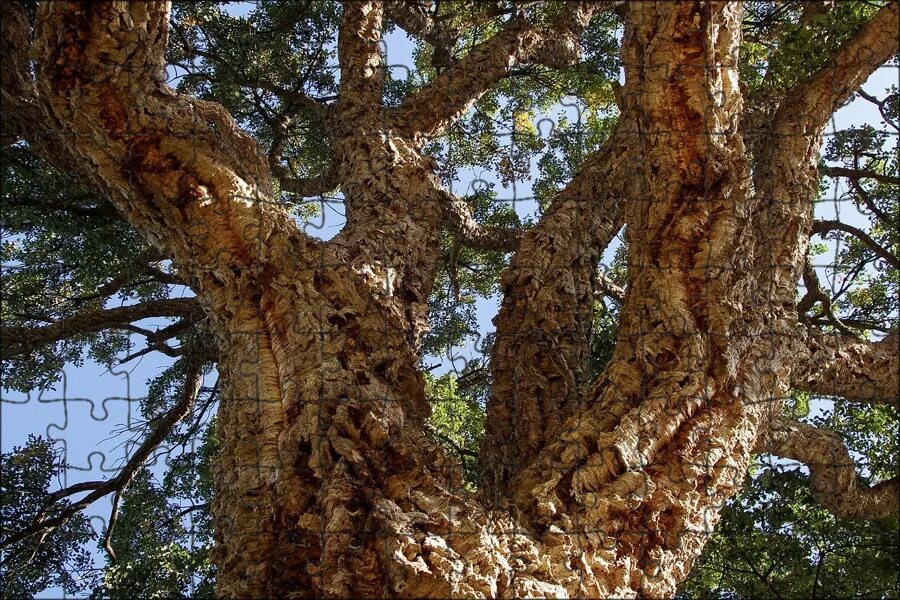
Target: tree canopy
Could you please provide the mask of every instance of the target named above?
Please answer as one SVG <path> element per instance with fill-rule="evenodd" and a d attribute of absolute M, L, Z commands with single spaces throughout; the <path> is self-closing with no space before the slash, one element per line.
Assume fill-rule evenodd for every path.
<path fill-rule="evenodd" d="M 221 446 L 218 326 L 205 300 L 198 300 L 198 271 L 186 268 L 138 224 L 158 218 L 152 214 L 126 214 L 63 148 L 62 135 L 40 115 L 31 76 L 42 57 L 32 46 L 48 9 L 31 2 L 3 3 L 2 260 L 2 377 L 5 394 L 35 394 L 80 369 L 88 358 L 106 366 L 132 365 L 148 354 L 165 357 L 167 366 L 149 384 L 134 426 L 120 433 L 136 441 L 118 473 L 105 480 L 63 488 L 54 481 L 67 466 L 50 440 L 32 436 L 23 447 L 3 448 L 0 523 L 3 597 L 26 598 L 48 587 L 95 598 L 212 596 L 217 578 L 213 519 L 215 460 Z M 529 244 L 537 223 L 556 214 L 560 196 L 620 137 L 630 103 L 620 70 L 629 2 L 395 0 L 384 3 L 382 51 L 389 57 L 378 99 L 398 125 L 422 132 L 421 152 L 443 190 L 439 251 L 424 317 L 417 359 L 429 407 L 426 433 L 460 469 L 458 486 L 475 495 L 501 489 L 518 474 L 484 475 L 506 450 L 484 447 L 486 432 L 503 421 L 488 409 L 490 398 L 520 384 L 496 380 L 498 369 L 520 369 L 505 358 L 520 353 L 545 372 L 546 389 L 572 393 L 553 363 L 572 360 L 566 348 L 533 355 L 496 333 L 518 308 L 505 292 L 526 278 L 510 261 Z M 685 598 L 895 597 L 900 595 L 897 498 L 872 507 L 854 494 L 864 489 L 897 496 L 899 397 L 895 377 L 881 372 L 886 382 L 841 379 L 840 361 L 890 370 L 898 361 L 878 349 L 897 341 L 900 274 L 900 95 L 895 48 L 881 68 L 893 70 L 887 88 L 853 85 L 848 100 L 880 116 L 869 124 L 829 125 L 821 148 L 809 240 L 790 311 L 809 334 L 809 354 L 769 435 L 758 438 L 749 471 L 677 594 Z M 346 81 L 339 33 L 349 5 L 330 0 L 261 0 L 252 3 L 173 1 L 163 66 L 170 86 L 185 96 L 220 105 L 266 154 L 256 158 L 272 172 L 272 198 L 308 234 L 327 239 L 317 224 L 367 219 L 341 171 L 342 155 L 338 98 L 354 85 Z M 738 74 L 744 109 L 737 124 L 753 166 L 772 153 L 771 122 L 810 79 L 834 66 L 873 22 L 897 18 L 896 2 L 743 1 Z M 572 232 L 607 221 L 608 246 L 583 260 L 597 283 L 590 299 L 573 289 L 587 314 L 585 369 L 572 375 L 580 386 L 599 378 L 615 355 L 636 241 L 622 230 L 624 216 L 612 210 L 598 217 L 580 214 Z M 573 5 L 592 5 L 576 36 L 577 59 L 564 57 L 564 36 L 509 61 L 503 45 L 566 21 Z M 444 119 L 442 107 L 499 61 L 503 75 Z M 212 140 L 228 128 L 211 104 L 198 104 L 192 117 Z M 89 519 L 104 497 L 113 501 L 101 532 L 93 532 Z M 244 148 L 221 143 L 239 169 L 253 172 Z M 391 65 L 392 43 L 410 48 L 411 64 Z M 766 167 L 751 166 L 754 189 L 765 190 Z M 501 315 L 488 324 L 484 307 L 501 305 Z M 178 252 L 204 252 L 188 241 Z"/>

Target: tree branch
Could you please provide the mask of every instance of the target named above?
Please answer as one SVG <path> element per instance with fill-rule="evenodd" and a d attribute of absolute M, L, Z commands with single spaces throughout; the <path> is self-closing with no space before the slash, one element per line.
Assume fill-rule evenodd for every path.
<path fill-rule="evenodd" d="M 806 81 L 801 83 L 785 96 L 790 110 L 785 111 L 785 115 L 803 116 L 803 123 L 807 124 L 807 131 L 819 130 L 826 125 L 829 118 L 868 78 L 878 68 L 898 52 L 898 39 L 900 35 L 900 3 L 892 1 L 879 10 L 853 37 L 840 48 L 831 64 Z"/>
<path fill-rule="evenodd" d="M 382 105 L 381 98 L 384 76 L 380 45 L 382 32 L 383 5 L 377 0 L 343 0 L 343 14 L 339 33 L 338 50 L 341 75 L 339 96 L 337 110 L 342 122 L 349 127 L 356 125 L 353 121 L 366 115 L 370 115 L 378 111 Z"/>
<path fill-rule="evenodd" d="M 755 450 L 802 462 L 809 467 L 812 486 L 816 497 L 823 506 L 838 517 L 853 519 L 882 519 L 896 514 L 900 508 L 900 479 L 894 478 L 869 487 L 859 479 L 854 462 L 839 436 L 834 432 L 789 419 L 777 418 L 768 431 L 760 436 Z"/>
<path fill-rule="evenodd" d="M 0 70 L 2 77 L 0 93 L 3 109 L 0 113 L 0 142 L 5 146 L 23 139 L 43 157 L 60 170 L 73 171 L 76 163 L 65 149 L 65 136 L 55 127 L 41 106 L 32 73 L 30 54 L 32 39 L 32 31 L 26 11 L 18 1 L 0 2 L 0 52 L 4 56 Z"/>
<path fill-rule="evenodd" d="M 30 527 L 11 536 L 2 543 L 2 548 L 8 548 L 28 538 L 53 530 L 95 501 L 113 492 L 119 497 L 141 467 L 163 440 L 184 417 L 189 414 L 199 391 L 202 381 L 202 360 L 188 361 L 181 399 L 169 412 L 164 415 L 158 424 L 145 438 L 138 449 L 116 476 L 106 481 L 83 482 L 50 494 L 43 508 L 39 511 Z M 62 508 L 59 513 L 52 517 L 46 516 L 60 500 L 85 491 L 91 492 L 75 502 Z M 104 544 L 108 551 L 111 536 L 111 528 L 115 523 L 114 515 L 110 520 L 110 527 L 104 537 Z M 3 562 L 10 560 L 8 555 Z"/>
<path fill-rule="evenodd" d="M 579 38 L 595 11 L 613 6 L 614 2 L 578 0 L 566 3 L 562 12 L 548 28 L 532 25 L 521 15 L 509 22 L 505 29 L 476 46 L 464 57 L 407 100 L 391 114 L 393 127 L 404 136 L 417 139 L 417 143 L 423 143 L 441 133 L 472 106 L 495 84 L 507 76 L 511 68 L 532 62 L 553 68 L 563 68 L 575 64 L 580 56 Z"/>
<path fill-rule="evenodd" d="M 0 331 L 3 342 L 3 358 L 7 359 L 13 356 L 30 352 L 43 345 L 59 341 L 73 336 L 94 333 L 106 329 L 121 328 L 137 320 L 152 317 L 169 317 L 186 315 L 197 308 L 198 304 L 196 298 L 176 298 L 161 300 L 150 300 L 139 304 L 107 309 L 90 310 L 42 327 L 30 327 L 4 326 Z"/>
<path fill-rule="evenodd" d="M 624 302 L 626 291 L 625 289 L 617 284 L 609 277 L 603 273 L 597 273 L 599 291 L 600 291 L 605 295 L 612 298 L 620 304 Z"/>
<path fill-rule="evenodd" d="M 873 72 L 897 53 L 900 33 L 900 3 L 891 2 L 880 10 L 837 50 L 829 66 L 789 90 L 775 115 L 770 133 L 773 142 L 762 147 L 756 168 L 757 200 L 761 205 L 754 219 L 753 229 L 759 237 L 761 246 L 769 250 L 759 256 L 757 266 L 765 273 L 757 284 L 772 297 L 793 298 L 805 255 L 805 247 L 799 253 L 794 251 L 798 238 L 805 245 L 811 226 L 812 206 L 818 193 L 819 179 L 818 169 L 823 130 L 830 117 L 866 80 Z"/>
<path fill-rule="evenodd" d="M 488 403 L 485 439 L 480 451 L 486 493 L 501 495 L 518 470 L 526 468 L 543 447 L 557 437 L 562 424 L 578 404 L 590 381 L 585 367 L 589 353 L 599 257 L 621 227 L 624 216 L 625 199 L 634 196 L 629 171 L 631 137 L 624 134 L 622 124 L 600 150 L 589 157 L 569 184 L 554 197 L 553 203 L 534 228 L 527 231 L 501 280 L 503 296 L 491 358 L 492 388 Z"/>
<path fill-rule="evenodd" d="M 825 175 L 832 177 L 843 177 L 854 180 L 865 179 L 872 179 L 886 184 L 895 185 L 900 185 L 900 177 L 896 177 L 880 173 L 870 169 L 858 169 L 843 167 L 825 165 L 820 167 L 820 172 Z"/>
<path fill-rule="evenodd" d="M 321 196 L 338 188 L 340 184 L 339 174 L 337 168 L 333 166 L 322 176 L 307 178 L 296 177 L 286 168 L 278 162 L 270 162 L 274 176 L 278 179 L 282 191 L 302 197 L 308 197 Z"/>
<path fill-rule="evenodd" d="M 817 302 L 821 303 L 823 313 L 829 325 L 834 327 L 843 334 L 849 337 L 853 337 L 853 332 L 849 330 L 845 323 L 834 314 L 832 296 L 823 291 L 818 277 L 815 270 L 808 260 L 803 271 L 803 280 L 806 291 L 805 296 L 797 303 L 797 313 L 801 319 L 807 319 L 807 313 Z"/>
<path fill-rule="evenodd" d="M 824 234 L 830 231 L 842 231 L 850 234 L 854 236 L 888 264 L 896 268 L 900 268 L 900 259 L 883 247 L 870 236 L 860 229 L 851 225 L 835 220 L 817 220 L 813 222 L 812 234 Z"/>
<path fill-rule="evenodd" d="M 517 248 L 523 234 L 521 230 L 496 227 L 485 227 L 479 224 L 475 219 L 468 204 L 463 200 L 447 192 L 440 190 L 444 197 L 441 205 L 445 207 L 447 221 L 450 228 L 458 237 L 463 244 L 479 249 L 506 252 L 512 252 Z"/>
<path fill-rule="evenodd" d="M 387 0 L 384 6 L 388 17 L 410 35 L 414 36 L 434 46 L 433 62 L 434 67 L 445 67 L 449 66 L 453 47 L 456 43 L 461 32 L 455 28 L 449 28 L 435 21 L 422 4 L 416 0 Z"/>
<path fill-rule="evenodd" d="M 895 333 L 878 342 L 864 341 L 854 337 L 837 335 L 827 335 L 810 331 L 804 343 L 804 350 L 797 355 L 795 368 L 792 374 L 792 386 L 796 389 L 820 395 L 840 397 L 851 401 L 885 403 L 900 407 L 900 337 Z"/>
<path fill-rule="evenodd" d="M 269 260 L 282 261 L 319 245 L 301 234 L 284 208 L 273 202 L 270 173 L 265 154 L 220 105 L 178 94 L 166 85 L 165 54 L 171 3 L 159 0 L 125 3 L 44 3 L 39 7 L 33 56 L 37 56 L 37 85 L 40 99 L 54 127 L 64 133 L 65 150 L 129 221 L 172 259 L 184 276 L 198 284 L 198 293 L 210 290 L 213 297 L 221 298 L 222 290 L 234 285 L 257 264 Z"/>
<path fill-rule="evenodd" d="M 268 80 L 249 76 L 229 61 L 224 59 L 217 53 L 209 49 L 205 50 L 196 47 L 188 37 L 183 29 L 178 23 L 173 21 L 171 25 L 172 29 L 179 38 L 185 49 L 195 57 L 199 57 L 220 67 L 227 72 L 230 80 L 237 86 L 264 90 L 270 92 L 283 101 L 316 113 L 323 116 L 326 106 L 323 101 L 312 97 L 298 90 L 286 88 Z"/>
<path fill-rule="evenodd" d="M 165 256 L 157 249 L 153 247 L 149 247 L 136 256 L 133 262 L 115 277 L 108 282 L 99 287 L 96 294 L 91 296 L 90 299 L 101 298 L 106 298 L 116 293 L 129 283 L 133 281 L 135 277 L 147 271 L 149 266 L 165 259 Z M 79 298 L 78 301 L 85 301 L 87 298 Z"/>

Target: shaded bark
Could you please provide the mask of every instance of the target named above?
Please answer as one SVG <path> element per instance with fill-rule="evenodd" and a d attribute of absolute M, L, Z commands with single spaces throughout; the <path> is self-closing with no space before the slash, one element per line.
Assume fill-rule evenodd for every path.
<path fill-rule="evenodd" d="M 620 128 L 599 152 L 589 158 L 570 184 L 557 195 L 550 209 L 524 237 L 508 269 L 502 274 L 503 302 L 495 322 L 497 330 L 491 354 L 492 392 L 487 406 L 486 433 L 481 455 L 482 481 L 487 496 L 499 499 L 504 498 L 509 480 L 528 465 L 549 442 L 558 438 L 566 418 L 581 404 L 588 383 L 587 368 L 599 256 L 621 227 L 625 200 L 640 189 L 633 184 L 630 145 L 634 140 Z"/>
<path fill-rule="evenodd" d="M 189 278 L 217 336 L 222 397 L 218 420 L 222 449 L 215 466 L 218 593 L 224 597 L 671 596 L 700 552 L 724 502 L 741 482 L 767 411 L 776 411 L 794 378 L 789 346 L 775 338 L 795 325 L 794 295 L 808 240 L 815 165 L 824 117 L 897 46 L 892 4 L 840 52 L 833 67 L 802 86 L 803 101 L 780 110 L 757 196 L 749 197 L 749 166 L 737 123 L 742 108 L 736 68 L 742 9 L 734 2 L 629 2 L 623 53 L 626 75 L 620 128 L 523 239 L 504 279 L 484 463 L 491 472 L 489 489 L 505 499 L 497 508 L 464 490 L 457 467 L 425 435 L 427 408 L 417 346 L 427 327 L 427 303 L 439 257 L 439 233 L 457 202 L 442 189 L 420 144 L 446 127 L 518 61 L 570 62 L 579 31 L 598 2 L 577 2 L 547 31 L 518 18 L 395 112 L 381 107 L 383 71 L 379 49 L 384 6 L 376 0 L 345 2 L 340 35 L 341 91 L 332 115 L 334 156 L 347 207 L 347 227 L 328 244 L 306 238 L 273 198 L 267 157 L 219 106 L 176 94 L 163 83 L 168 2 L 43 4 L 36 33 L 38 107 L 61 135 L 65 158 L 85 170 L 124 216 Z M 628 225 L 629 279 L 613 361 L 597 382 L 589 383 L 583 373 L 599 253 L 624 221 Z M 426 109 L 439 88 L 452 85 L 445 101 Z M 846 78 L 846 87 L 825 86 L 828 77 Z M 775 265 L 760 258 L 774 251 Z"/>

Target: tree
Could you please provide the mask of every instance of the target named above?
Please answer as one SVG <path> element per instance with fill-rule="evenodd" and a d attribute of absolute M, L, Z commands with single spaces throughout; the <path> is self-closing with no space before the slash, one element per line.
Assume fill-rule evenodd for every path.
<path fill-rule="evenodd" d="M 246 18 L 233 18 L 213 2 L 3 3 L 3 116 L 5 228 L 18 236 L 4 246 L 4 259 L 20 266 L 4 275 L 3 384 L 25 390 L 51 384 L 59 367 L 89 352 L 105 361 L 159 351 L 176 359 L 146 400 L 144 439 L 116 477 L 53 491 L 29 524 L 4 538 L 4 549 L 56 531 L 96 499 L 113 493 L 113 511 L 103 544 L 113 562 L 97 594 L 112 597 L 135 577 L 153 577 L 161 595 L 184 594 L 187 573 L 205 557 L 181 551 L 182 516 L 165 502 L 172 495 L 211 505 L 216 592 L 226 597 L 671 596 L 688 574 L 759 453 L 807 464 L 812 492 L 825 509 L 842 519 L 892 519 L 900 503 L 895 457 L 861 473 L 838 431 L 791 414 L 802 394 L 838 397 L 863 409 L 855 435 L 883 441 L 891 428 L 864 421 L 873 411 L 895 420 L 898 397 L 896 154 L 883 131 L 856 129 L 830 139 L 820 168 L 823 134 L 831 115 L 897 53 L 899 3 L 845 2 L 451 2 L 325 0 L 313 2 L 263 2 Z M 578 123 L 560 121 L 539 161 L 539 218 L 528 224 L 498 205 L 491 187 L 462 199 L 448 189 L 461 167 L 491 166 L 502 185 L 521 179 L 544 144 L 533 118 L 541 111 L 573 96 L 587 110 Z M 453 381 L 427 376 L 423 358 L 467 338 L 474 303 L 461 293 L 502 296 L 486 364 L 472 364 Z M 160 443 L 182 443 L 204 430 L 203 415 L 217 402 L 218 415 L 195 462 L 212 465 L 212 489 L 185 476 L 195 467 L 177 464 L 171 479 L 156 483 L 142 467 Z M 317 240 L 298 227 L 306 198 L 341 190 L 345 227 L 329 241 Z M 869 227 L 813 216 L 823 174 L 845 179 Z M 809 238 L 828 234 L 850 239 L 837 267 L 851 282 L 840 294 L 823 293 Z M 397 80 L 384 63 L 380 42 L 392 26 L 418 39 L 415 73 Z M 598 274 L 600 256 L 624 226 L 624 247 L 614 273 Z M 162 511 L 168 524 L 140 543 L 142 510 Z M 897 127 L 897 89 L 884 99 L 869 96 L 889 126 Z M 733 502 L 727 524 L 752 538 L 754 529 Z M 496 121 L 513 123 L 513 149 L 500 148 Z M 176 319 L 155 332 L 135 323 L 150 317 Z M 145 336 L 147 347 L 130 353 L 125 332 Z M 187 72 L 176 91 L 167 84 L 167 68 Z M 201 374 L 215 363 L 216 388 L 203 388 Z M 461 426 L 441 410 L 451 404 L 467 418 Z M 68 268 L 84 256 L 99 257 L 86 268 Z M 194 296 L 175 298 L 173 286 L 188 286 Z"/>

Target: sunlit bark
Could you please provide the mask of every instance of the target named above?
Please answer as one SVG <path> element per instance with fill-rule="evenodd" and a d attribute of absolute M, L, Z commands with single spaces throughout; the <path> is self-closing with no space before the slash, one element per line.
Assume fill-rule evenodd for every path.
<path fill-rule="evenodd" d="M 897 3 L 887 6 L 837 54 L 833 65 L 798 87 L 790 104 L 777 111 L 773 148 L 755 159 L 758 187 L 750 193 L 751 168 L 738 126 L 743 107 L 738 82 L 741 5 L 735 2 L 634 2 L 627 5 L 620 125 L 529 233 L 491 241 L 438 180 L 420 145 L 446 128 L 517 63 L 538 62 L 559 66 L 575 60 L 578 35 L 601 2 L 574 2 L 546 29 L 516 18 L 395 111 L 380 106 L 384 73 L 379 49 L 386 8 L 377 0 L 347 0 L 339 37 L 341 90 L 331 118 L 335 174 L 347 206 L 347 226 L 329 243 L 307 238 L 273 198 L 268 158 L 220 106 L 177 94 L 163 83 L 169 8 L 168 2 L 55 2 L 42 4 L 35 33 L 36 86 L 32 92 L 25 65 L 3 72 L 3 85 L 23 97 L 14 110 L 39 111 L 56 137 L 44 152 L 88 175 L 122 214 L 189 279 L 218 339 L 221 395 L 215 505 L 218 593 L 224 597 L 556 597 L 670 597 L 698 557 L 723 505 L 741 482 L 758 438 L 780 443 L 779 450 L 815 465 L 769 421 L 792 385 L 818 392 L 816 377 L 848 398 L 866 369 L 854 358 L 814 340 L 809 361 L 825 363 L 821 370 L 797 360 L 795 293 L 810 232 L 821 130 L 832 111 L 897 49 Z M 418 356 L 445 226 L 470 242 L 516 252 L 504 277 L 484 454 L 488 496 L 467 493 L 456 467 L 424 433 L 428 410 Z M 598 257 L 623 222 L 627 225 L 629 277 L 614 358 L 597 382 L 584 374 Z M 24 61 L 21 17 L 5 43 Z M 844 466 L 816 471 L 844 483 Z M 897 363 L 877 347 L 864 346 L 888 367 Z M 878 508 L 854 516 L 897 511 L 877 498 Z M 29 136 L 4 119 L 4 135 Z M 876 395 L 890 396 L 888 377 Z"/>

